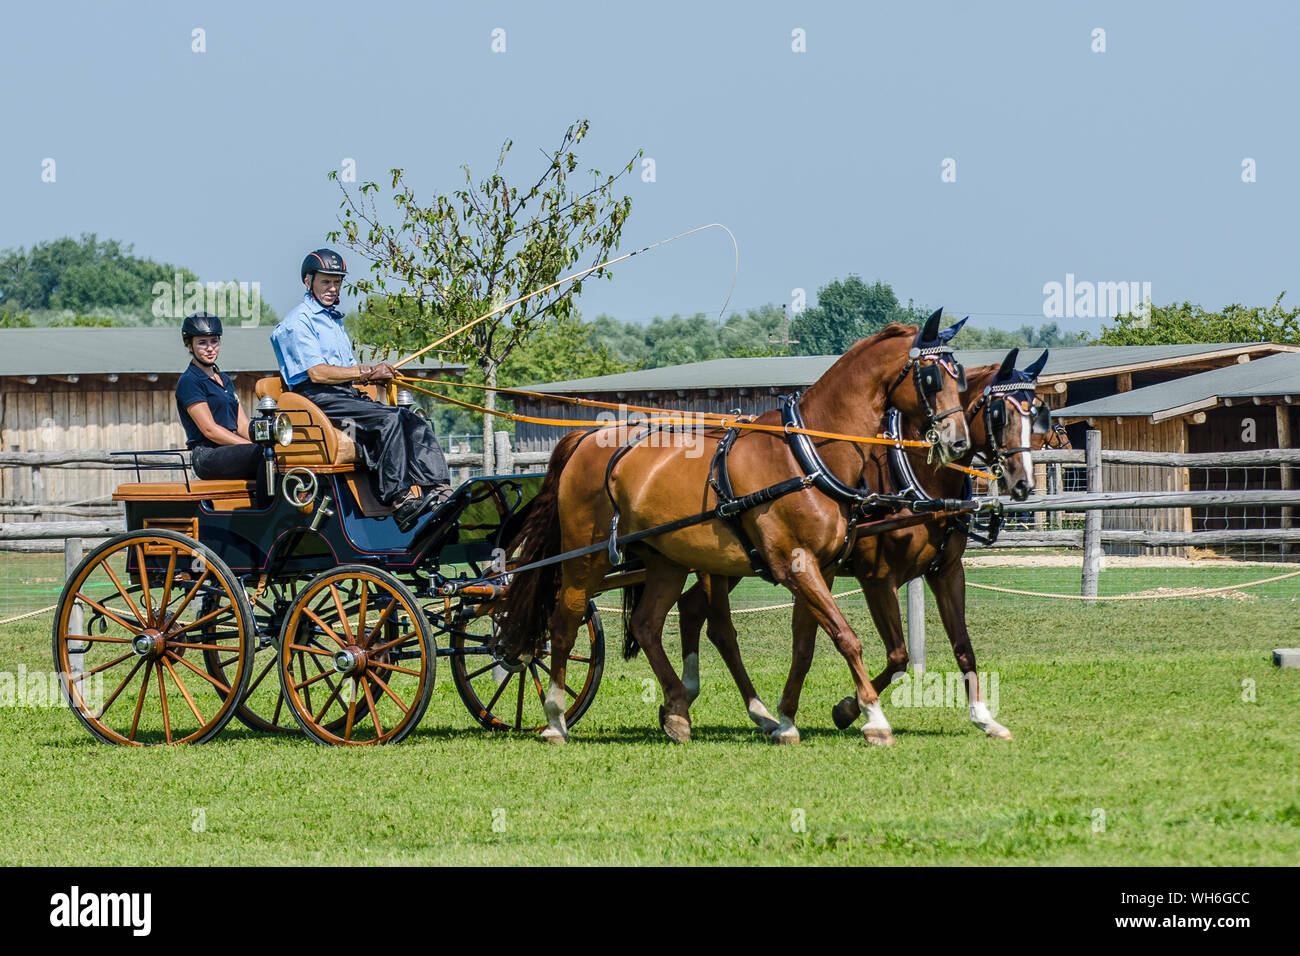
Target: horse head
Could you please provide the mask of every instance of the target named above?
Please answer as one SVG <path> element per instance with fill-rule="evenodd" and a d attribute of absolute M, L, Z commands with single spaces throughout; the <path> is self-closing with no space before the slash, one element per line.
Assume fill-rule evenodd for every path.
<path fill-rule="evenodd" d="M 937 309 L 916 333 L 905 364 L 887 397 L 906 416 L 919 424 L 928 441 L 934 445 L 943 464 L 963 456 L 970 447 L 970 437 L 960 395 L 966 388 L 965 373 L 949 343 L 965 322 L 965 318 L 945 331 L 939 329 L 943 309 Z M 900 386 L 910 373 L 912 379 L 910 388 Z"/>
<path fill-rule="evenodd" d="M 1048 351 L 1023 370 L 1014 368 L 1019 349 L 1013 349 L 1008 354 L 975 404 L 975 409 L 981 413 L 986 446 L 984 454 L 992 471 L 1015 500 L 1024 501 L 1032 493 L 1034 485 L 1031 446 L 1032 435 L 1047 435 L 1050 430 L 1050 409 L 1035 396 L 1037 378 L 1046 364 Z"/>

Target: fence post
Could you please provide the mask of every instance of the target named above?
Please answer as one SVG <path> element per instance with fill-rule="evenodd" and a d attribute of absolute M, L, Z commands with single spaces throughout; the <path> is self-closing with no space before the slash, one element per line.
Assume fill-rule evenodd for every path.
<path fill-rule="evenodd" d="M 1102 511 L 1093 509 L 1086 512 L 1083 541 L 1082 597 L 1096 597 L 1098 593 L 1099 574 L 1102 554 L 1101 541 Z M 1086 434 L 1085 458 L 1087 490 L 1090 495 L 1103 492 L 1100 454 L 1101 450 L 1100 431 L 1091 428 Z"/>
<path fill-rule="evenodd" d="M 72 578 L 83 557 L 83 540 L 79 537 L 65 538 L 64 548 L 65 568 L 65 586 Z M 84 672 L 84 653 L 89 647 L 89 641 L 69 642 L 69 656 L 72 673 L 77 674 Z M 83 611 L 79 603 L 74 602 L 69 619 L 69 633 L 84 633 Z"/>
<path fill-rule="evenodd" d="M 925 589 L 923 579 L 918 577 L 910 580 L 906 583 L 907 606 L 907 636 L 909 657 L 914 669 L 915 676 L 919 677 L 926 669 L 925 628 Z"/>
<path fill-rule="evenodd" d="M 511 448 L 509 432 L 502 430 L 494 432 L 495 446 L 495 471 L 499 474 L 514 474 L 513 452 Z"/>

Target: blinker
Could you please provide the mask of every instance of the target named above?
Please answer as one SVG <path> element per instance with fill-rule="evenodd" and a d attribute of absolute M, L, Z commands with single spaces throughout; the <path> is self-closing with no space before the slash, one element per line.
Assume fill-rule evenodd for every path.
<path fill-rule="evenodd" d="M 1033 414 L 1032 429 L 1033 434 L 1042 435 L 1049 434 L 1051 430 L 1051 419 L 1050 410 L 1046 404 L 1036 403 Z"/>
<path fill-rule="evenodd" d="M 936 394 L 942 391 L 943 385 L 941 368 L 936 364 L 922 366 L 919 371 L 919 376 L 922 390 L 928 394 Z"/>

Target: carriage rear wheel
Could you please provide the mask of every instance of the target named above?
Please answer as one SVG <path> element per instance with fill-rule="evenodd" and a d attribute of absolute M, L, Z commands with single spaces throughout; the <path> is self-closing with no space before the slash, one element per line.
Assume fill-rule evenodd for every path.
<path fill-rule="evenodd" d="M 549 645 L 527 665 L 504 659 L 495 648 L 496 625 L 489 605 L 457 605 L 447 601 L 440 610 L 425 608 L 435 626 L 451 633 L 451 668 L 455 685 L 470 714 L 486 729 L 540 733 L 547 725 L 543 702 L 552 676 Z M 566 725 L 571 728 L 588 710 L 599 686 L 604 665 L 604 634 L 598 610 L 592 600 L 569 660 L 565 677 Z"/>
<path fill-rule="evenodd" d="M 286 618 L 278 650 L 278 670 L 284 701 L 303 730 L 318 743 L 338 745 L 364 745 L 397 742 L 415 728 L 429 703 L 435 676 L 437 650 L 426 621 L 412 592 L 396 578 L 385 571 L 359 565 L 341 566 L 316 577 L 297 595 Z"/>
<path fill-rule="evenodd" d="M 80 722 L 102 741 L 125 745 L 201 743 L 214 737 L 230 719 L 248 686 L 254 642 L 252 612 L 241 584 L 219 556 L 198 542 L 175 531 L 131 531 L 103 543 L 80 563 L 59 600 L 53 630 L 53 651 L 65 698 Z M 202 668 L 205 653 L 219 654 L 228 664 L 220 678 Z"/>

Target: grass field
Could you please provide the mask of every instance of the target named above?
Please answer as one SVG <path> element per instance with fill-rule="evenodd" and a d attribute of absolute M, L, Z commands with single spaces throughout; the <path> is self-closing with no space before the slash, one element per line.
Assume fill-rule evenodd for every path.
<path fill-rule="evenodd" d="M 1300 672 L 1272 666 L 1271 648 L 1300 645 L 1294 586 L 1256 596 L 1095 605 L 970 592 L 971 628 L 982 671 L 998 674 L 999 719 L 1016 734 L 1010 744 L 982 738 L 960 707 L 885 705 L 898 737 L 893 749 L 872 749 L 856 731 L 834 730 L 828 708 L 849 690 L 847 670 L 823 636 L 803 699 L 801 747 L 774 748 L 749 724 L 721 660 L 706 646 L 692 743 L 672 746 L 658 730 L 645 660 L 621 661 L 617 615 L 606 615 L 609 656 L 599 697 L 566 748 L 483 732 L 469 719 L 444 669 L 422 726 L 404 742 L 381 750 L 326 749 L 297 738 L 265 738 L 232 723 L 216 742 L 196 747 L 131 750 L 95 743 L 64 706 L 0 708 L 0 864 L 554 864 L 558 863 L 1255 865 L 1300 863 Z M 787 611 L 744 615 L 739 624 L 747 665 L 772 709 L 788 664 Z M 50 615 L 0 628 L 0 670 L 50 671 Z M 1166 569 L 1128 572 L 1121 590 L 1230 583 L 1268 576 L 1255 567 L 1237 577 Z M 972 572 L 972 579 L 1042 590 L 1061 590 L 1059 569 Z M 876 668 L 884 658 L 860 598 L 843 600 Z M 952 670 L 951 656 L 933 610 L 928 623 L 931 671 Z"/>

